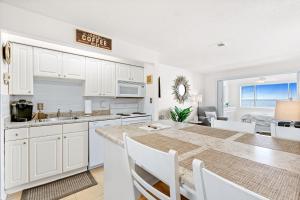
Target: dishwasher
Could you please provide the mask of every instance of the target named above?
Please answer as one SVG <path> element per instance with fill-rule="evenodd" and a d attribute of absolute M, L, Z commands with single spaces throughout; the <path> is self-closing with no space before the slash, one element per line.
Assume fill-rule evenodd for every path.
<path fill-rule="evenodd" d="M 103 127 L 112 126 L 121 125 L 121 119 L 114 119 L 116 120 L 111 120 L 99 121 L 89 122 L 89 167 L 87 168 L 92 169 L 104 165 L 104 145 L 103 136 L 99 135 L 101 134 L 96 133 L 96 129 L 99 128 Z"/>

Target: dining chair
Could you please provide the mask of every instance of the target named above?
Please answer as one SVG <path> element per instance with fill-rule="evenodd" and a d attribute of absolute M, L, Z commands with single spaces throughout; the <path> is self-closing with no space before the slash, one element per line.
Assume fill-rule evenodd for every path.
<path fill-rule="evenodd" d="M 284 127 L 278 126 L 274 123 L 272 123 L 271 126 L 271 136 L 274 137 L 285 139 L 297 141 L 300 141 L 300 128 L 288 127 Z"/>
<path fill-rule="evenodd" d="M 125 150 L 126 155 L 131 175 L 133 187 L 143 196 L 139 199 L 157 200 L 157 198 L 160 200 L 181 200 L 180 189 L 178 167 L 178 156 L 176 151 L 170 150 L 168 153 L 157 150 L 142 144 L 128 137 L 125 132 L 123 135 Z M 152 175 L 159 180 L 155 187 L 151 184 L 146 181 L 142 176 L 140 176 L 136 170 L 136 166 L 138 166 Z M 166 187 L 168 191 L 159 191 L 162 190 L 166 190 Z M 186 199 L 183 196 L 182 199 Z"/>
<path fill-rule="evenodd" d="M 255 122 L 249 123 L 240 122 L 234 121 L 228 121 L 218 120 L 214 118 L 212 118 L 211 121 L 211 127 L 216 128 L 217 128 L 234 131 L 242 132 L 251 133 L 255 134 L 256 133 L 255 128 Z"/>
<path fill-rule="evenodd" d="M 204 168 L 204 165 L 202 161 L 195 159 L 193 161 L 193 176 L 195 180 L 195 185 L 197 200 L 204 200 L 202 199 L 209 200 L 267 200 L 267 198 L 263 197 L 236 184 L 227 180 L 208 170 Z"/>

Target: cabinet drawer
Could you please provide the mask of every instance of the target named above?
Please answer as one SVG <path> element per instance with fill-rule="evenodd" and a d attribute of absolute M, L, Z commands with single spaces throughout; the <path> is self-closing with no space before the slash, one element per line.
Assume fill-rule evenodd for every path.
<path fill-rule="evenodd" d="M 85 123 L 81 123 L 65 124 L 63 126 L 63 133 L 69 133 L 76 132 L 87 131 L 88 129 L 88 122 L 83 122 Z"/>
<path fill-rule="evenodd" d="M 28 128 L 22 128 L 18 129 L 13 129 L 5 130 L 5 141 L 10 141 L 24 139 L 28 138 Z"/>
<path fill-rule="evenodd" d="M 32 127 L 30 129 L 30 136 L 31 138 L 35 137 L 48 136 L 53 135 L 62 134 L 62 125 L 51 125 L 53 126 L 48 126 Z"/>

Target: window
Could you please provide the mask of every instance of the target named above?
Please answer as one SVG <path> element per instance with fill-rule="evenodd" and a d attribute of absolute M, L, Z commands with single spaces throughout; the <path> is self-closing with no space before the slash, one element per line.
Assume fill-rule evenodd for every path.
<path fill-rule="evenodd" d="M 282 100 L 293 99 L 297 98 L 297 83 L 278 83 L 274 84 L 264 84 L 254 85 L 242 86 L 241 89 L 240 103 L 241 107 L 275 107 L 276 103 L 276 100 Z"/>

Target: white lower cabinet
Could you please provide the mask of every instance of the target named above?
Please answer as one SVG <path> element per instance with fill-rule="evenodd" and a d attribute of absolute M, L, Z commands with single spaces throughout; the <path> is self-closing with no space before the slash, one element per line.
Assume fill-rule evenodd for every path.
<path fill-rule="evenodd" d="M 28 141 L 29 140 L 25 139 L 23 140 L 9 141 L 5 142 L 5 188 L 12 188 L 12 187 L 24 184 L 28 182 Z"/>
<path fill-rule="evenodd" d="M 59 125 L 43 126 L 27 128 L 11 129 L 5 131 L 5 189 L 10 190 L 16 190 L 25 189 L 32 186 L 32 184 L 38 184 L 47 182 L 54 178 L 60 178 L 68 174 L 73 174 L 81 172 L 88 167 L 88 122 L 79 123 Z"/>
<path fill-rule="evenodd" d="M 88 165 L 88 135 L 87 131 L 82 131 L 84 132 L 78 132 L 66 134 L 63 137 L 63 172 L 67 172 L 76 169 L 80 168 L 85 167 Z"/>
<path fill-rule="evenodd" d="M 30 181 L 33 181 L 48 177 L 62 173 L 62 140 L 61 135 L 54 135 L 52 136 L 33 138 L 30 139 Z"/>

